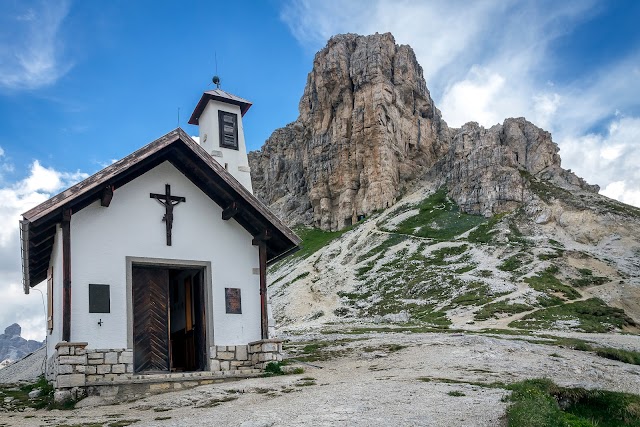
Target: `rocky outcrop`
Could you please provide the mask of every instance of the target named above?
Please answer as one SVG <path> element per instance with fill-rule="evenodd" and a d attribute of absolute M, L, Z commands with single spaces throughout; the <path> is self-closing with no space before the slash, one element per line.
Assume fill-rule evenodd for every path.
<path fill-rule="evenodd" d="M 40 348 L 44 343 L 32 340 L 27 340 L 21 337 L 21 328 L 19 324 L 15 323 L 5 329 L 4 334 L 0 334 L 0 361 L 8 360 L 15 361 L 20 359 L 26 355 Z"/>
<path fill-rule="evenodd" d="M 392 35 L 387 33 L 364 37 L 353 34 L 334 36 L 316 56 L 299 106 L 300 116 L 296 122 L 274 132 L 261 150 L 250 154 L 254 193 L 290 222 L 311 223 L 324 229 L 338 229 L 355 222 L 359 216 L 392 205 L 406 184 L 436 162 L 446 151 L 448 130 L 431 98 L 413 51 L 410 47 L 396 45 Z"/>
<path fill-rule="evenodd" d="M 550 181 L 559 187 L 597 192 L 599 187 L 589 185 L 570 171 L 562 169 L 558 146 L 552 141 L 551 134 L 537 127 L 523 118 L 508 118 L 502 124 L 486 129 L 474 122 L 465 124 L 461 129 L 452 131 L 453 134 L 445 162 L 437 167 L 435 173 L 446 177 L 449 194 L 465 212 L 488 216 L 493 214 L 512 210 L 537 197 L 530 187 L 532 178 Z"/>
<path fill-rule="evenodd" d="M 329 230 L 340 229 L 373 212 L 393 205 L 413 181 L 424 177 L 448 186 L 450 194 L 466 212 L 487 215 L 512 209 L 535 195 L 528 189 L 527 174 L 552 181 L 560 186 L 596 190 L 571 173 L 561 168 L 557 145 L 552 142 L 550 134 L 523 119 L 507 119 L 504 124 L 485 129 L 475 123 L 468 123 L 460 129 L 449 129 L 430 96 L 419 64 L 410 46 L 396 45 L 392 34 L 364 36 L 349 34 L 332 37 L 325 48 L 316 54 L 299 106 L 300 118 L 287 126 L 275 131 L 260 150 L 249 154 L 254 193 L 290 224 L 303 223 Z"/>

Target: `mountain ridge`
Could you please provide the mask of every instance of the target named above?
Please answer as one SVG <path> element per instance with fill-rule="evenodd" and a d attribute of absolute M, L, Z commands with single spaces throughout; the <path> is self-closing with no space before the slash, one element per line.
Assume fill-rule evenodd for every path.
<path fill-rule="evenodd" d="M 367 36 L 351 34 L 336 35 L 317 53 L 299 104 L 300 115 L 296 121 L 275 131 L 260 150 L 249 153 L 254 193 L 290 224 L 310 225 L 326 230 L 342 229 L 377 210 L 389 208 L 417 180 L 427 176 L 448 188 L 452 197 L 464 212 L 487 216 L 511 210 L 535 198 L 520 170 L 565 188 L 597 192 L 599 187 L 587 183 L 568 170 L 562 169 L 558 146 L 552 140 L 551 135 L 523 118 L 509 118 L 487 129 L 472 121 L 459 128 L 449 128 L 431 97 L 413 50 L 408 45 L 396 45 L 392 34 L 386 33 Z"/>

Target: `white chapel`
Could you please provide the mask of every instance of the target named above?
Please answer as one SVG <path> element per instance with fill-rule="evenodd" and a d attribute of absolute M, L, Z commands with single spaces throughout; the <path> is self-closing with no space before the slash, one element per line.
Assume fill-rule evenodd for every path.
<path fill-rule="evenodd" d="M 199 144 L 179 127 L 23 214 L 20 223 L 24 292 L 45 281 L 48 298 L 47 374 L 58 390 L 99 394 L 100 387 L 122 385 L 160 376 L 170 382 L 189 373 L 200 373 L 192 379 L 255 373 L 271 361 L 281 360 L 281 342 L 269 336 L 266 266 L 297 250 L 301 240 L 253 196 L 242 121 L 252 103 L 219 89 L 204 92 L 188 122 L 199 126 Z"/>

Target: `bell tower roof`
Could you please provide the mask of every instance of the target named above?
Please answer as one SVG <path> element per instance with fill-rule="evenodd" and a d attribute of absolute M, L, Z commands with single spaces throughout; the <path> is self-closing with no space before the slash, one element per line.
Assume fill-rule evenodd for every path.
<path fill-rule="evenodd" d="M 251 102 L 218 88 L 216 89 L 204 92 L 201 98 L 191 116 L 188 123 L 194 125 L 198 125 L 200 116 L 204 110 L 209 100 L 213 100 L 221 102 L 239 106 L 242 117 L 248 110 L 252 104 Z"/>

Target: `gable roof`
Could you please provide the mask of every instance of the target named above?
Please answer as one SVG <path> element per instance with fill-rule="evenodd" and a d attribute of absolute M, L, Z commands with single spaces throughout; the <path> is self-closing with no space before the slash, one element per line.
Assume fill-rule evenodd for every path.
<path fill-rule="evenodd" d="M 213 100 L 231 104 L 239 106 L 241 111 L 241 116 L 244 116 L 248 109 L 252 106 L 251 102 L 229 93 L 218 88 L 214 90 L 204 92 L 201 98 L 191 116 L 188 123 L 194 125 L 198 125 L 200 116 L 204 110 L 209 100 Z"/>
<path fill-rule="evenodd" d="M 20 233 L 22 253 L 23 284 L 25 293 L 29 293 L 29 288 L 45 280 L 53 247 L 57 224 L 61 223 L 64 210 L 71 209 L 72 213 L 77 212 L 102 197 L 104 191 L 115 190 L 138 177 L 167 160 L 215 202 L 224 209 L 236 203 L 237 213 L 232 217 L 254 237 L 267 233 L 270 237 L 266 241 L 268 262 L 271 263 L 296 250 L 301 240 L 264 205 L 182 130 L 178 128 L 145 146 L 26 212 L 20 222 Z"/>

